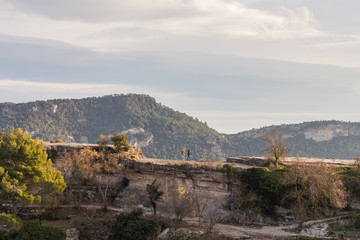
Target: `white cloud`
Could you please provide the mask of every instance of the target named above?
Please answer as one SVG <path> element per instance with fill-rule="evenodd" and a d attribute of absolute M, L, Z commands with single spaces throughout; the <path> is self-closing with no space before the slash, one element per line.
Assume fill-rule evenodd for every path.
<path fill-rule="evenodd" d="M 33 0 L 35 1 L 13 0 L 9 1 L 1 0 L 0 4 L 4 10 L 0 14 L 0 33 L 11 35 L 34 37 L 57 40 L 94 49 L 107 50 L 106 45 L 119 45 L 118 49 L 127 47 L 132 43 L 135 49 L 139 41 L 146 41 L 150 38 L 165 38 L 169 35 L 184 36 L 198 36 L 228 38 L 238 38 L 247 37 L 263 39 L 286 39 L 290 38 L 315 36 L 323 34 L 318 28 L 318 24 L 312 15 L 306 8 L 295 10 L 284 9 L 278 12 L 268 12 L 249 8 L 233 0 L 154 0 L 150 1 L 130 0 L 114 1 L 116 0 L 96 1 L 83 0 L 74 2 L 69 0 L 55 1 Z M 113 35 L 113 29 L 123 33 L 120 40 L 117 35 Z"/>
<path fill-rule="evenodd" d="M 324 32 L 321 26 L 309 9 L 304 7 L 291 9 L 287 8 L 280 8 L 271 11 L 251 8 L 234 0 L 151 0 L 147 1 L 133 0 L 104 0 L 55 1 L 39 0 L 30 1 L 20 0 L 0 0 L 0 34 L 54 40 L 77 46 L 105 52 L 150 51 L 157 52 L 200 52 L 205 53 L 228 54 L 246 57 L 274 59 L 309 63 L 328 64 L 350 67 L 359 67 L 359 56 L 356 52 L 360 48 L 360 44 L 356 39 L 356 34 L 339 36 Z M 325 45 L 330 42 L 334 44 L 339 41 L 347 42 L 349 50 L 346 54 L 341 52 L 336 45 Z"/>

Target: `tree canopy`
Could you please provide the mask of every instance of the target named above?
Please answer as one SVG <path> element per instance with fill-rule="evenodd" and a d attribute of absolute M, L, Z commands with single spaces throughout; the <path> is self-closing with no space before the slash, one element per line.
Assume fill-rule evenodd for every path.
<path fill-rule="evenodd" d="M 46 194 L 50 195 L 54 193 L 65 191 L 66 184 L 60 171 L 56 170 L 52 165 L 51 159 L 47 159 L 47 155 L 44 151 L 44 143 L 37 139 L 33 140 L 27 132 L 24 132 L 20 129 L 14 129 L 9 131 L 1 133 L 0 138 L 0 201 L 3 203 L 8 203 L 13 204 L 14 214 L 17 213 L 17 205 L 22 204 L 41 203 L 41 196 Z"/>
<path fill-rule="evenodd" d="M 151 204 L 153 207 L 154 211 L 154 215 L 156 215 L 156 209 L 157 203 L 160 199 L 162 197 L 163 193 L 164 192 L 160 191 L 160 184 L 157 184 L 155 179 L 151 184 L 147 184 L 146 189 L 148 198 L 150 199 Z"/>
<path fill-rule="evenodd" d="M 116 148 L 119 152 L 126 152 L 128 151 L 130 147 L 128 143 L 128 136 L 127 136 L 123 134 L 117 134 L 112 137 L 111 138 L 112 142 L 113 141 Z"/>

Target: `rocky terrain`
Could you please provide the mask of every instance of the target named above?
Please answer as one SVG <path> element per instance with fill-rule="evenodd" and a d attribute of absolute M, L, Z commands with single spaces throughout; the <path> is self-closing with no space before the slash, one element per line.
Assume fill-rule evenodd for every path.
<path fill-rule="evenodd" d="M 108 209 L 119 213 L 127 211 L 137 205 L 147 210 L 147 216 L 153 213 L 146 194 L 146 185 L 150 184 L 156 180 L 164 194 L 163 198 L 158 204 L 159 215 L 166 216 L 168 200 L 173 201 L 171 196 L 177 196 L 179 187 L 186 189 L 192 196 L 197 194 L 207 201 L 205 212 L 211 215 L 219 224 L 214 225 L 215 230 L 228 236 L 247 239 L 293 239 L 300 234 L 293 231 L 297 225 L 293 218 L 282 218 L 278 219 L 267 217 L 254 211 L 240 212 L 231 210 L 229 203 L 234 189 L 239 187 L 236 182 L 230 181 L 228 168 L 226 166 L 231 166 L 231 171 L 240 172 L 251 167 L 264 165 L 264 158 L 258 157 L 240 157 L 228 158 L 225 163 L 186 161 L 142 158 L 135 160 L 130 160 L 126 157 L 119 157 L 122 168 L 110 175 L 105 174 L 98 176 L 99 184 L 108 187 L 111 194 L 115 193 Z M 93 144 L 46 144 L 46 150 L 56 166 L 57 162 L 65 152 L 75 152 L 85 148 L 98 150 L 98 145 Z M 102 209 L 101 205 L 96 205 L 97 186 L 90 183 L 81 185 L 79 190 L 68 181 L 70 191 L 81 191 L 81 207 L 89 211 L 93 209 Z M 300 235 L 323 237 L 329 234 L 327 228 L 330 222 L 334 222 L 346 216 L 305 222 L 303 231 Z M 306 162 L 322 162 L 333 165 L 345 165 L 352 166 L 355 160 L 318 159 L 301 158 Z M 183 221 L 192 226 L 198 225 L 198 217 L 187 217 Z M 290 164 L 299 158 L 286 158 L 284 162 Z M 107 151 L 111 152 L 115 149 L 111 146 L 107 146 Z M 279 214 L 284 214 L 285 209 L 278 208 Z"/>

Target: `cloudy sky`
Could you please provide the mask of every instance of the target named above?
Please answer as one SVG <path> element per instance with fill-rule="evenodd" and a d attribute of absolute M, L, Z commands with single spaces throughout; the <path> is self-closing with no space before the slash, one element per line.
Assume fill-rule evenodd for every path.
<path fill-rule="evenodd" d="M 360 1 L 356 0 L 158 0 L 66 0 L 59 1 L 39 0 L 0 0 L 0 102 L 22 102 L 58 98 L 76 98 L 125 93 L 144 93 L 154 97 L 163 104 L 198 118 L 219 131 L 229 133 L 276 124 L 301 122 L 315 120 L 329 120 L 360 121 L 360 67 Z"/>

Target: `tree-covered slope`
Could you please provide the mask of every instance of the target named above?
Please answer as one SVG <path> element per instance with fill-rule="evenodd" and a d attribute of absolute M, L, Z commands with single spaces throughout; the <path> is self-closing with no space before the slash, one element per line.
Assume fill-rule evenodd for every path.
<path fill-rule="evenodd" d="M 204 158 L 221 159 L 234 156 L 257 156 L 262 155 L 261 150 L 266 146 L 259 138 L 267 132 L 279 131 L 283 136 L 290 150 L 288 155 L 306 157 L 343 158 L 351 159 L 360 152 L 360 123 L 355 123 L 335 121 L 319 121 L 266 127 L 229 135 L 221 134 L 194 118 L 157 103 L 154 98 L 144 95 L 130 94 L 78 99 L 61 99 L 17 104 L 11 103 L 0 103 L 0 130 L 4 131 L 13 128 L 21 128 L 28 131 L 34 137 L 38 137 L 46 141 L 59 137 L 65 142 L 83 142 L 96 143 L 99 134 L 112 135 L 122 132 L 129 136 L 130 144 L 141 147 L 147 157 L 175 159 L 181 159 L 180 150 L 184 147 L 191 150 L 191 159 L 197 159 Z"/>
<path fill-rule="evenodd" d="M 268 132 L 280 132 L 290 150 L 289 155 L 296 157 L 310 157 L 329 158 L 352 159 L 360 153 L 360 123 L 336 121 L 315 121 L 296 124 L 291 124 L 266 127 L 238 133 L 226 136 L 229 144 L 222 145 L 222 150 L 227 153 L 234 156 L 245 156 L 249 155 L 256 156 L 262 155 L 261 150 L 265 148 L 264 142 L 263 142 L 258 138 Z"/>
<path fill-rule="evenodd" d="M 179 159 L 181 147 L 191 149 L 192 157 L 197 158 L 207 157 L 220 158 L 222 154 L 212 150 L 213 145 L 207 139 L 211 139 L 219 135 L 216 131 L 210 128 L 205 124 L 185 114 L 173 110 L 156 102 L 154 98 L 144 95 L 128 94 L 130 95 L 115 95 L 95 98 L 73 99 L 60 99 L 45 101 L 39 101 L 19 104 L 5 103 L 0 103 L 0 130 L 4 131 L 13 128 L 21 128 L 26 130 L 34 137 L 38 137 L 46 141 L 60 137 L 63 141 L 72 142 L 86 142 L 95 143 L 100 133 L 107 135 L 123 132 L 130 136 L 130 143 L 140 146 L 148 157 Z"/>

